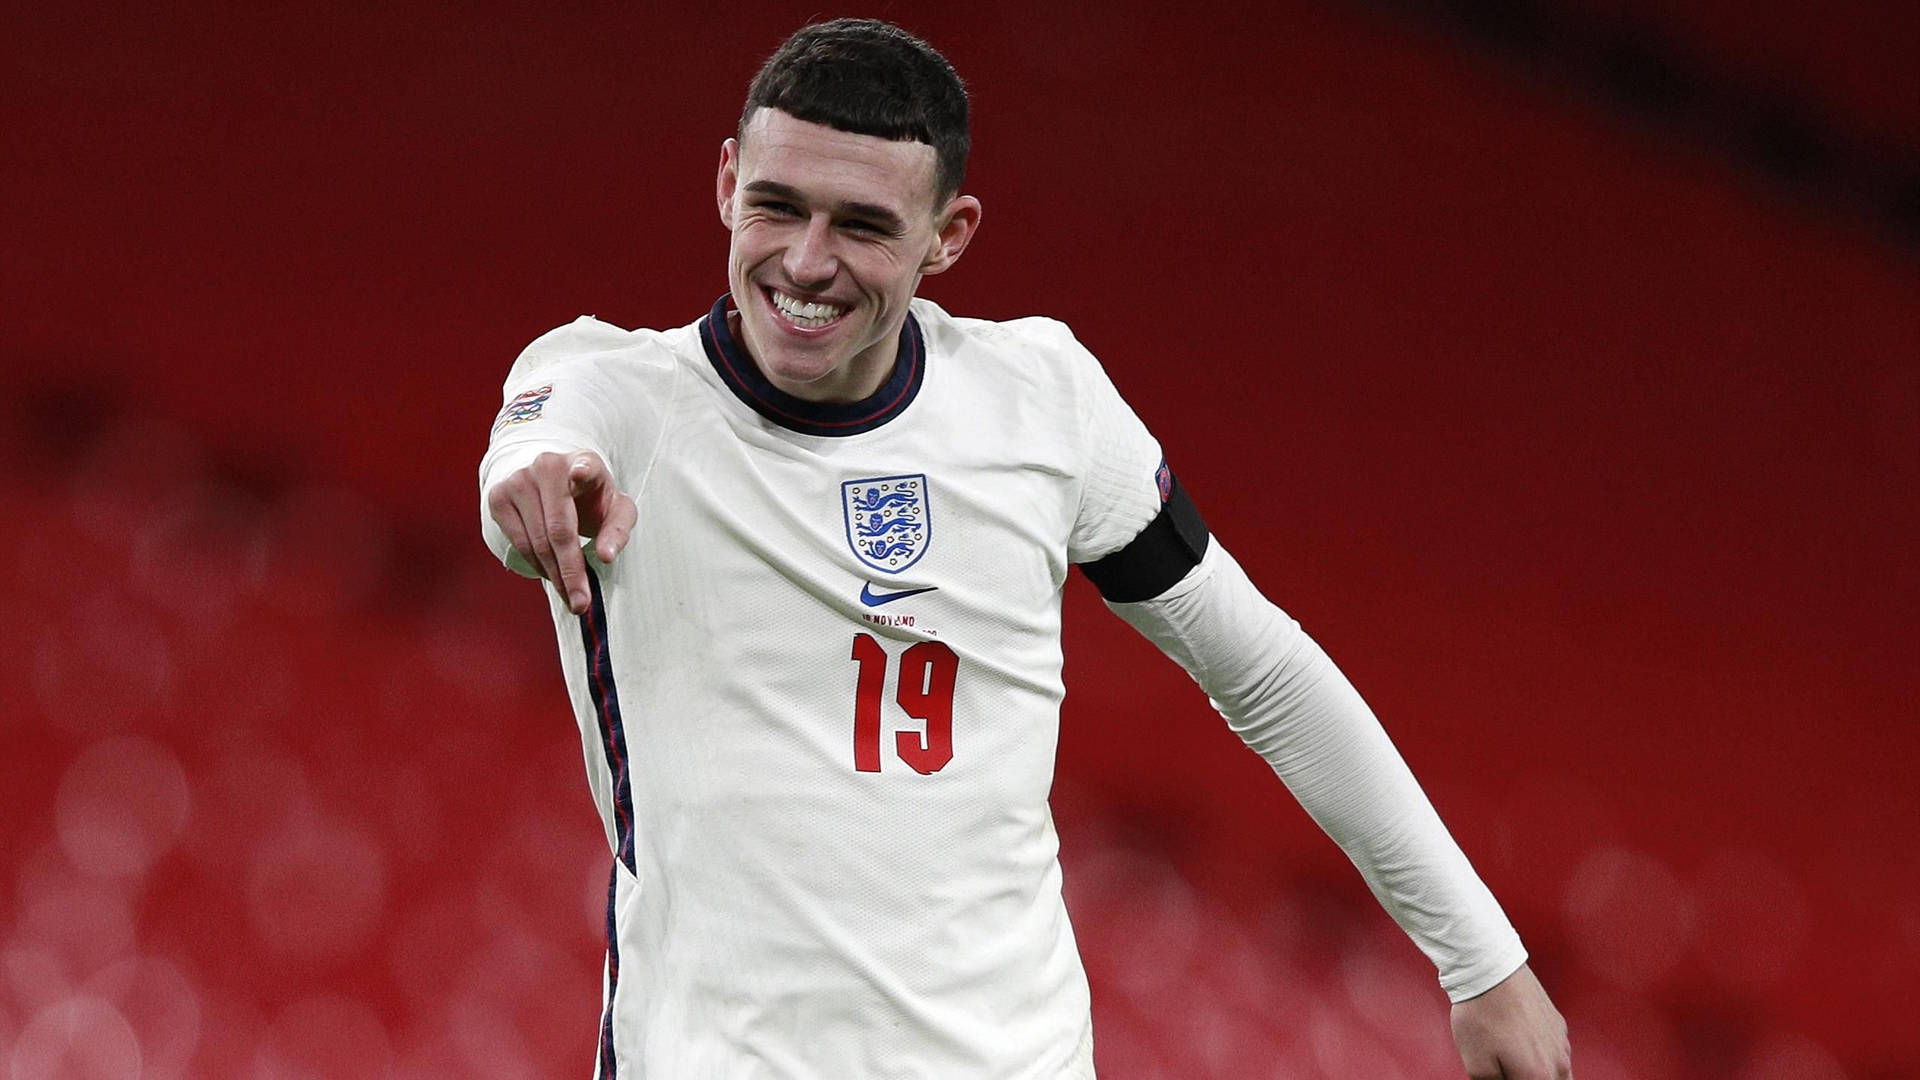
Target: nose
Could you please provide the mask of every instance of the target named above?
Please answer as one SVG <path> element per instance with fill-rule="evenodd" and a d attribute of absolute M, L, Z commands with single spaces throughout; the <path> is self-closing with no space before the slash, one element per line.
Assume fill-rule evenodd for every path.
<path fill-rule="evenodd" d="M 831 224 L 826 215 L 814 215 L 807 221 L 803 230 L 793 236 L 785 251 L 782 267 L 795 285 L 807 288 L 821 288 L 831 282 L 837 271 L 837 258 L 833 252 Z"/>

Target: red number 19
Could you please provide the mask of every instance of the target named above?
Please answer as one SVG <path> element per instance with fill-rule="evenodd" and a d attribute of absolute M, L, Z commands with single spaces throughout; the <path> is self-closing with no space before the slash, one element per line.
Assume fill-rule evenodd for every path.
<path fill-rule="evenodd" d="M 901 760 L 923 776 L 940 770 L 952 760 L 952 714 L 958 656 L 943 642 L 920 642 L 908 648 L 901 656 L 896 701 L 909 716 L 926 723 L 924 736 L 910 731 L 896 731 L 896 751 Z M 854 638 L 851 660 L 858 662 L 854 726 L 854 760 L 856 771 L 877 772 L 881 769 L 880 745 L 882 694 L 888 660 L 887 652 L 873 636 L 862 633 Z"/>

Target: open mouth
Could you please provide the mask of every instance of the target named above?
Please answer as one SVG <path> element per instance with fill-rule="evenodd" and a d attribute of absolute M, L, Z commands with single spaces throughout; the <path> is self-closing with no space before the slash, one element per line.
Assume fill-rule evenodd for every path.
<path fill-rule="evenodd" d="M 787 325 L 803 330 L 819 330 L 831 326 L 846 314 L 848 306 L 820 300 L 801 300 L 779 290 L 763 286 L 763 291 L 772 307 Z"/>

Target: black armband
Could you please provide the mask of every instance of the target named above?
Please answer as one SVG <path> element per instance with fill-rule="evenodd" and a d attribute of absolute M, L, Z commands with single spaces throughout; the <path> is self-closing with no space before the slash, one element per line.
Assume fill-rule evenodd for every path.
<path fill-rule="evenodd" d="M 1176 477 L 1172 478 L 1161 512 L 1126 546 L 1096 561 L 1081 564 L 1081 569 L 1108 602 L 1131 603 L 1153 599 L 1177 583 L 1204 557 L 1210 539 L 1208 528 Z"/>

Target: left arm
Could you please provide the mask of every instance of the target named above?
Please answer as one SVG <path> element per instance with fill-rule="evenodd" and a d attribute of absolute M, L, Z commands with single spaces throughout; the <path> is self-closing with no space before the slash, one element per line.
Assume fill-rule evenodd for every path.
<path fill-rule="evenodd" d="M 1270 763 L 1310 815 L 1344 849 L 1384 907 L 1435 964 L 1453 1005 L 1456 1041 L 1472 1076 L 1553 1080 L 1571 1076 L 1560 1018 L 1523 964 L 1527 954 L 1497 903 L 1467 862 L 1370 710 L 1327 656 L 1286 614 L 1262 597 L 1231 557 L 1217 544 L 1163 459 L 1158 445 L 1094 360 L 1060 323 L 1032 319 L 1018 324 L 1030 347 L 1051 355 L 1077 401 L 1081 482 L 1066 551 L 1118 613 L 1193 676 L 1244 741 Z"/>
<path fill-rule="evenodd" d="M 1456 1039 L 1472 1077 L 1570 1077 L 1563 1023 L 1525 966 L 1525 950 L 1501 909 L 1453 840 L 1370 709 L 1326 654 L 1292 619 L 1262 596 L 1230 555 L 1208 537 L 1198 561 L 1177 583 L 1148 599 L 1108 605 L 1183 667 L 1199 684 L 1238 735 L 1270 764 L 1303 807 L 1353 861 L 1377 899 L 1439 969 L 1442 985 L 1453 1002 Z"/>

